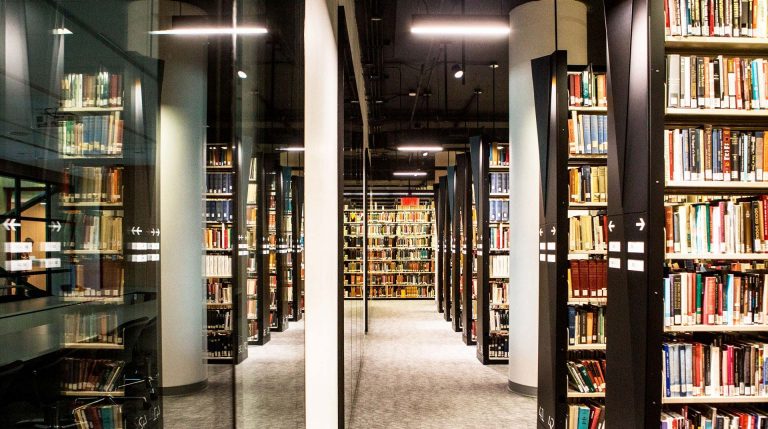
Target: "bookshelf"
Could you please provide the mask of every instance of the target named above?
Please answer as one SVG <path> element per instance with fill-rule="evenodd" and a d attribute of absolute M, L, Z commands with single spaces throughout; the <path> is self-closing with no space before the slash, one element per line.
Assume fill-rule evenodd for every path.
<path fill-rule="evenodd" d="M 477 296 L 476 289 L 476 250 L 475 246 L 476 240 L 476 207 L 474 199 L 474 189 L 472 185 L 472 174 L 469 154 L 457 154 L 456 160 L 457 178 L 457 195 L 459 211 L 458 218 L 459 223 L 460 283 L 458 303 L 460 308 L 462 340 L 468 345 L 476 345 L 476 300 Z"/>
<path fill-rule="evenodd" d="M 248 259 L 246 285 L 246 313 L 248 334 L 247 339 L 249 345 L 263 345 L 269 342 L 271 338 L 270 323 L 266 322 L 270 316 L 271 293 L 268 283 L 262 281 L 265 275 L 265 268 L 268 263 L 268 242 L 264 240 L 265 235 L 267 218 L 264 209 L 267 205 L 265 184 L 266 178 L 263 155 L 258 154 L 250 160 L 246 201 L 246 240 Z"/>
<path fill-rule="evenodd" d="M 304 306 L 304 261 L 303 257 L 304 241 L 304 210 L 303 197 L 304 181 L 303 177 L 297 176 L 291 176 L 291 191 L 292 209 L 290 218 L 292 233 L 289 249 L 291 261 L 291 274 L 293 281 L 291 307 L 291 321 L 298 321 L 303 318 Z"/>
<path fill-rule="evenodd" d="M 436 199 L 435 199 L 437 207 L 436 231 L 438 248 L 436 253 L 437 257 L 436 262 L 436 282 L 437 308 L 439 313 L 442 313 L 445 320 L 450 321 L 452 316 L 451 309 L 451 265 L 450 217 L 451 213 L 449 199 L 448 176 L 441 176 L 438 180 L 437 186 Z"/>
<path fill-rule="evenodd" d="M 611 301 L 606 330 L 611 340 L 607 352 L 610 359 L 606 402 L 608 409 L 621 409 L 623 413 L 607 413 L 607 427 L 667 427 L 686 424 L 703 425 L 705 421 L 682 411 L 717 408 L 717 416 L 723 419 L 722 405 L 729 404 L 729 412 L 737 413 L 753 407 L 763 411 L 766 398 L 759 390 L 731 392 L 728 386 L 707 384 L 696 370 L 681 388 L 679 376 L 708 356 L 710 364 L 705 368 L 739 378 L 729 363 L 744 364 L 743 354 L 762 341 L 759 312 L 734 319 L 741 294 L 729 295 L 743 280 L 750 291 L 761 291 L 764 260 L 759 243 L 744 239 L 762 216 L 745 218 L 753 207 L 760 209 L 765 186 L 748 176 L 762 163 L 752 148 L 764 127 L 765 109 L 743 110 L 745 100 L 752 95 L 741 78 L 745 69 L 737 65 L 766 56 L 765 21 L 754 22 L 760 31 L 746 36 L 735 31 L 752 30 L 738 21 L 753 14 L 732 14 L 734 28 L 724 28 L 715 16 L 714 27 L 700 24 L 699 9 L 692 10 L 691 27 L 678 28 L 676 14 L 686 10 L 685 2 L 645 2 L 629 0 L 606 5 L 611 101 L 609 120 L 616 133 L 609 142 L 609 165 L 618 167 L 609 177 L 609 218 L 615 227 L 609 232 L 608 279 Z M 725 298 L 720 305 L 724 316 L 711 314 L 711 293 L 723 290 Z M 735 4 L 704 2 L 701 11 L 730 6 Z M 721 355 L 733 351 L 734 360 L 723 363 Z M 740 233 L 724 237 L 718 233 L 726 229 Z M 727 181 L 720 179 L 735 170 L 739 172 Z M 749 136 L 746 140 L 734 139 L 733 133 Z M 762 377 L 746 384 L 762 385 Z M 760 2 L 737 4 L 748 8 Z M 629 44 L 645 48 L 628 50 Z M 710 217 L 699 217 L 709 211 Z"/>
<path fill-rule="evenodd" d="M 267 203 L 266 207 L 267 225 L 266 234 L 268 246 L 268 262 L 266 266 L 267 272 L 264 279 L 268 281 L 270 292 L 270 330 L 277 332 L 282 332 L 288 329 L 290 314 L 292 294 L 286 284 L 287 276 L 287 255 L 286 234 L 284 230 L 286 218 L 285 213 L 286 202 L 285 193 L 286 185 L 283 170 L 275 159 L 269 164 L 266 177 L 267 191 Z"/>
<path fill-rule="evenodd" d="M 390 202 L 374 201 L 368 209 L 367 230 L 364 231 L 363 208 L 356 208 L 350 200 L 344 211 L 344 298 L 349 299 L 358 299 L 363 297 L 363 251 L 367 247 L 368 254 L 367 271 L 369 294 L 367 299 L 434 299 L 434 265 L 432 243 L 434 209 L 431 199 L 403 197 Z M 364 234 L 367 231 L 368 245 L 364 247 Z"/>
<path fill-rule="evenodd" d="M 509 239 L 508 235 L 509 205 L 509 152 L 507 143 L 489 142 L 480 137 L 471 137 L 470 142 L 471 171 L 476 210 L 476 257 L 477 271 L 475 283 L 475 333 L 477 347 L 476 356 L 484 364 L 500 364 L 508 362 L 509 352 L 509 307 L 507 297 L 509 282 Z"/>

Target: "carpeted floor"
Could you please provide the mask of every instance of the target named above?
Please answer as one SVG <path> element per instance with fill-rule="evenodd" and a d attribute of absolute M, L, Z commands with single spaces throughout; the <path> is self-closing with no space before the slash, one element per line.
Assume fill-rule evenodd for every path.
<path fill-rule="evenodd" d="M 374 301 L 369 304 L 370 312 L 369 332 L 365 339 L 364 356 L 357 395 L 352 412 L 351 429 L 401 429 L 514 427 L 522 429 L 535 427 L 535 399 L 518 396 L 507 390 L 507 365 L 483 366 L 475 357 L 475 348 L 463 344 L 460 333 L 453 332 L 449 325 L 435 309 L 433 301 Z"/>

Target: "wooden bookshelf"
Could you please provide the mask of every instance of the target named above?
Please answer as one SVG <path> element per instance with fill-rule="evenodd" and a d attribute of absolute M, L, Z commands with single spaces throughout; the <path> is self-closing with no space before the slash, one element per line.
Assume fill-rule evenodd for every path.
<path fill-rule="evenodd" d="M 606 344 L 602 344 L 598 343 L 596 344 L 584 344 L 568 345 L 568 351 L 588 351 L 599 350 L 603 351 L 606 350 Z"/>
<path fill-rule="evenodd" d="M 607 106 L 569 106 L 567 110 L 575 112 L 594 113 L 607 113 Z"/>
<path fill-rule="evenodd" d="M 64 343 L 63 347 L 67 349 L 98 350 L 124 350 L 124 344 L 109 343 L 91 342 L 83 342 L 81 343 Z"/>
<path fill-rule="evenodd" d="M 749 260 L 768 260 L 768 253 L 725 253 L 721 254 L 703 253 L 665 253 L 665 259 L 670 260 L 742 260 L 740 261 Z"/>
<path fill-rule="evenodd" d="M 605 398 L 606 395 L 605 392 L 598 392 L 588 393 L 572 391 L 569 390 L 567 393 L 567 397 L 570 398 L 578 398 L 582 399 L 595 398 Z"/>
<path fill-rule="evenodd" d="M 60 392 L 61 396 L 74 397 L 125 397 L 125 392 L 121 390 L 119 391 L 112 391 L 108 392 L 100 391 L 87 391 L 89 390 L 75 391 L 65 390 Z"/>
<path fill-rule="evenodd" d="M 702 50 L 708 52 L 728 51 L 729 52 L 748 52 L 754 55 L 763 52 L 768 52 L 768 39 L 755 37 L 731 37 L 675 36 L 665 36 L 665 46 L 668 52 L 674 52 L 678 51 L 687 52 Z"/>

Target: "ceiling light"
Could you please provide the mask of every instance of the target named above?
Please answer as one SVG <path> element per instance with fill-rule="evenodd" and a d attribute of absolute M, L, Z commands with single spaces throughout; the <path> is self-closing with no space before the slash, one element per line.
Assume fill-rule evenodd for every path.
<path fill-rule="evenodd" d="M 280 151 L 293 152 L 302 152 L 304 151 L 304 147 L 293 146 L 291 147 L 287 147 L 277 148 L 276 150 Z"/>
<path fill-rule="evenodd" d="M 186 28 L 176 28 L 165 30 L 150 31 L 149 34 L 158 35 L 183 35 L 192 36 L 215 35 L 258 35 L 267 34 L 268 30 L 263 27 L 188 27 Z"/>
<path fill-rule="evenodd" d="M 375 104 L 383 104 L 383 100 L 379 99 L 377 99 L 376 101 L 375 99 Z"/>
<path fill-rule="evenodd" d="M 499 64 L 495 62 L 492 62 L 489 66 L 489 67 L 494 69 L 499 68 Z"/>
<path fill-rule="evenodd" d="M 423 157 L 427 157 L 429 153 L 430 152 L 423 152 L 422 155 Z"/>
<path fill-rule="evenodd" d="M 439 152 L 444 149 L 440 146 L 429 146 L 407 145 L 397 147 L 398 151 L 409 152 Z"/>
<path fill-rule="evenodd" d="M 415 97 L 417 94 L 416 90 L 412 89 L 410 89 L 408 93 L 408 96 L 411 97 Z"/>
<path fill-rule="evenodd" d="M 426 176 L 427 174 L 426 172 L 420 171 L 396 171 L 392 173 L 395 176 L 408 176 L 413 177 Z"/>
<path fill-rule="evenodd" d="M 464 76 L 464 72 L 460 64 L 454 64 L 451 69 L 453 74 L 455 78 L 459 79 L 463 77 Z"/>
<path fill-rule="evenodd" d="M 413 15 L 411 29 L 411 33 L 421 35 L 458 36 L 476 37 L 491 36 L 501 36 L 508 35 L 510 31 L 508 17 L 501 15 L 483 16 L 477 15 Z"/>
<path fill-rule="evenodd" d="M 382 20 L 383 19 L 379 16 L 373 16 L 369 19 L 371 19 L 371 21 L 377 22 Z"/>
<path fill-rule="evenodd" d="M 247 78 L 247 74 L 244 71 L 240 70 L 237 73 L 238 77 L 242 79 L 246 79 Z"/>
<path fill-rule="evenodd" d="M 73 34 L 71 30 L 70 30 L 65 27 L 60 27 L 62 28 L 57 28 L 52 30 L 52 34 L 55 35 L 69 35 Z"/>

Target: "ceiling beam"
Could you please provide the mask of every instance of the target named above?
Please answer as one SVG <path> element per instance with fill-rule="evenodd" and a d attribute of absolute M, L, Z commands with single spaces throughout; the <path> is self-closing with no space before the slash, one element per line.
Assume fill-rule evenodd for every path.
<path fill-rule="evenodd" d="M 366 93 L 365 82 L 363 71 L 359 33 L 357 25 L 355 7 L 355 0 L 340 0 L 339 4 L 345 8 L 345 18 L 353 65 L 359 105 L 363 124 L 363 147 L 368 148 L 369 123 L 368 125 L 369 109 Z"/>

